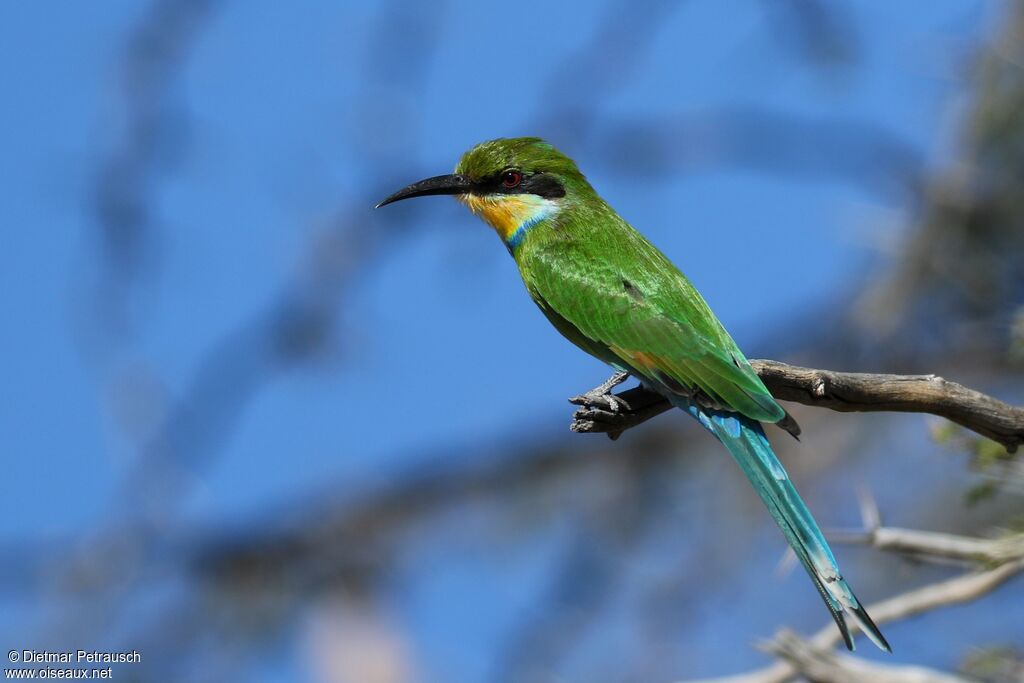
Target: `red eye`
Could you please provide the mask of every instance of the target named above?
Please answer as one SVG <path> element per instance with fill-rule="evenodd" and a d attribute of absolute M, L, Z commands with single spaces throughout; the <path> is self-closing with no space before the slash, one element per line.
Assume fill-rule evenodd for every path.
<path fill-rule="evenodd" d="M 504 187 L 509 189 L 517 187 L 522 181 L 523 177 L 520 172 L 513 170 L 508 170 L 502 173 L 501 180 L 502 184 Z"/>

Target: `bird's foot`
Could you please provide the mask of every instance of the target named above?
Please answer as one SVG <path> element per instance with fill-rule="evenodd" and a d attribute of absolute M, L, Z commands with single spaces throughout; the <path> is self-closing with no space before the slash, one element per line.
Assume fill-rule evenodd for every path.
<path fill-rule="evenodd" d="M 629 373 L 621 371 L 616 373 L 600 385 L 582 394 L 570 398 L 569 403 L 591 409 L 596 409 L 614 413 L 622 411 L 628 411 L 630 407 L 627 402 L 620 397 L 612 393 L 612 389 L 626 381 L 629 377 Z"/>
<path fill-rule="evenodd" d="M 570 398 L 570 402 L 578 406 L 574 414 L 570 429 L 579 433 L 604 433 L 613 440 L 617 439 L 623 432 L 669 409 L 671 405 L 661 394 L 647 389 L 641 385 L 624 391 L 619 394 L 612 394 L 611 390 L 627 378 L 627 373 L 617 373 L 600 386 L 581 395 Z"/>
<path fill-rule="evenodd" d="M 632 409 L 628 402 L 621 397 L 612 393 L 612 389 L 624 382 L 630 375 L 626 372 L 617 372 L 602 384 L 582 394 L 569 398 L 570 403 L 579 406 L 573 417 L 574 421 L 571 427 L 572 431 L 591 431 L 595 422 L 599 421 L 611 423 L 615 423 L 618 418 L 626 416 Z M 613 427 L 605 431 L 612 440 L 618 439 L 624 429 L 617 429 Z"/>

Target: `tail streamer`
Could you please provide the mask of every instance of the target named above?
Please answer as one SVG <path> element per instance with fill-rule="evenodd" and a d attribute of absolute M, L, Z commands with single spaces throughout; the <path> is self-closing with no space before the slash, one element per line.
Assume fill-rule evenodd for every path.
<path fill-rule="evenodd" d="M 843 578 L 835 559 L 822 533 L 771 447 L 760 423 L 735 413 L 711 410 L 690 403 L 683 398 L 673 398 L 675 404 L 695 418 L 725 445 L 761 498 L 810 577 L 837 624 L 848 649 L 852 651 L 855 647 L 846 618 L 851 618 L 865 635 L 882 650 L 891 652 L 890 646 Z"/>

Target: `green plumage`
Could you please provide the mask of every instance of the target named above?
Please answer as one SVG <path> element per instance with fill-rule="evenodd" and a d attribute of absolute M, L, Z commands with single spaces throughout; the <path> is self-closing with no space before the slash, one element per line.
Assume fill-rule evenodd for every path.
<path fill-rule="evenodd" d="M 480 177 L 501 168 L 526 168 L 556 175 L 566 188 L 565 206 L 549 219 L 531 227 L 513 253 L 528 293 L 561 333 L 589 353 L 671 390 L 700 390 L 712 400 L 758 421 L 777 422 L 786 414 L 774 400 L 750 364 L 689 280 L 657 249 L 604 202 L 568 157 L 534 137 L 485 143 L 468 152 L 456 171 Z M 657 357 L 660 362 L 657 373 L 638 366 L 621 351 L 639 352 Z"/>
<path fill-rule="evenodd" d="M 537 138 L 498 139 L 477 146 L 464 155 L 454 174 L 424 179 L 388 197 L 379 206 L 411 197 L 453 193 L 496 229 L 513 256 L 530 296 L 557 330 L 586 352 L 633 375 L 691 416 L 723 443 L 764 502 L 823 599 L 850 649 L 854 644 L 846 619 L 851 618 L 883 651 L 890 648 L 846 582 L 820 530 L 773 451 L 759 423 L 777 423 L 786 416 L 740 350 L 688 279 L 656 248 L 606 204 L 585 179 L 572 160 Z"/>
<path fill-rule="evenodd" d="M 549 230 L 531 230 L 514 254 L 528 292 L 549 317 L 560 316 L 587 339 L 600 345 L 602 358 L 675 391 L 698 389 L 719 404 L 759 421 L 776 422 L 785 414 L 695 288 L 664 255 L 615 214 L 605 215 L 599 232 L 586 222 L 589 216 L 576 212 L 554 218 Z M 644 367 L 624 352 L 638 352 L 655 361 L 656 369 Z M 570 339 L 582 346 L 577 335 L 569 333 Z"/>

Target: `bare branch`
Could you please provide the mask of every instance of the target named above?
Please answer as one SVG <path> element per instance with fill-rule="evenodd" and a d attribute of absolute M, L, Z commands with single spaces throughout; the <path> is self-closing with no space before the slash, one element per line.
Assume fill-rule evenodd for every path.
<path fill-rule="evenodd" d="M 952 579 L 926 586 L 894 597 L 868 607 L 877 624 L 901 619 L 941 607 L 970 601 L 991 591 L 1013 576 L 1024 571 L 1024 560 L 1020 558 L 987 571 L 965 574 Z M 831 627 L 815 636 L 815 642 L 824 641 L 838 644 L 838 635 Z"/>
<path fill-rule="evenodd" d="M 865 489 L 858 492 L 864 526 L 862 530 L 847 530 L 829 531 L 827 535 L 830 541 L 838 543 L 857 543 L 870 545 L 880 550 L 909 555 L 921 560 L 942 563 L 970 564 L 990 567 L 1014 560 L 1024 559 L 1024 533 L 1009 533 L 996 538 L 980 538 L 930 531 L 882 526 L 881 514 L 870 492 Z"/>
<path fill-rule="evenodd" d="M 865 532 L 841 533 L 829 533 L 830 540 L 837 542 L 863 542 L 881 550 L 911 555 L 925 559 L 951 560 L 988 565 L 993 565 L 1024 557 L 1024 534 L 1018 533 L 991 539 L 967 537 L 936 532 L 890 527 L 879 527 Z"/>
<path fill-rule="evenodd" d="M 750 362 L 772 394 L 778 399 L 845 412 L 905 412 L 926 413 L 940 416 L 1001 444 L 1011 453 L 1024 441 L 1024 410 L 935 375 L 905 375 L 853 373 L 804 368 L 770 360 L 754 360 Z M 585 405 L 576 411 L 571 429 L 577 432 L 620 433 L 668 410 L 671 406 L 662 396 L 638 386 L 619 394 L 621 409 L 615 412 L 604 410 L 598 405 Z"/>
<path fill-rule="evenodd" d="M 877 624 L 892 622 L 935 609 L 947 606 L 971 601 L 993 590 L 1012 577 L 1024 571 L 1024 558 L 1020 558 L 986 571 L 969 573 L 901 594 L 866 607 Z M 792 661 L 779 661 L 765 668 L 742 675 L 703 680 L 698 683 L 786 683 L 802 673 Z M 828 650 L 838 645 L 841 636 L 830 623 L 808 640 L 809 646 L 817 650 Z M 778 640 L 778 635 L 767 648 L 771 649 Z"/>
<path fill-rule="evenodd" d="M 916 555 L 927 558 L 949 559 L 980 564 L 990 567 L 987 571 L 973 572 L 907 592 L 867 607 L 877 624 L 894 621 L 952 604 L 969 602 L 994 589 L 1013 576 L 1024 571 L 1024 533 L 1012 534 L 999 539 L 983 539 L 917 530 L 882 527 L 877 507 L 868 491 L 861 491 L 860 496 L 865 529 L 844 539 L 830 532 L 830 540 L 866 542 L 879 549 Z M 916 667 L 878 665 L 833 650 L 841 642 L 838 632 L 829 625 L 806 640 L 783 628 L 762 648 L 780 659 L 770 666 L 745 674 L 690 683 L 785 683 L 798 675 L 822 683 L 857 683 L 861 682 L 904 683 L 957 683 L 966 679 L 942 672 Z"/>
<path fill-rule="evenodd" d="M 970 683 L 963 677 L 918 666 L 905 666 L 873 663 L 857 657 L 826 648 L 819 647 L 789 631 L 781 631 L 765 649 L 796 667 L 805 677 L 818 683 Z"/>

